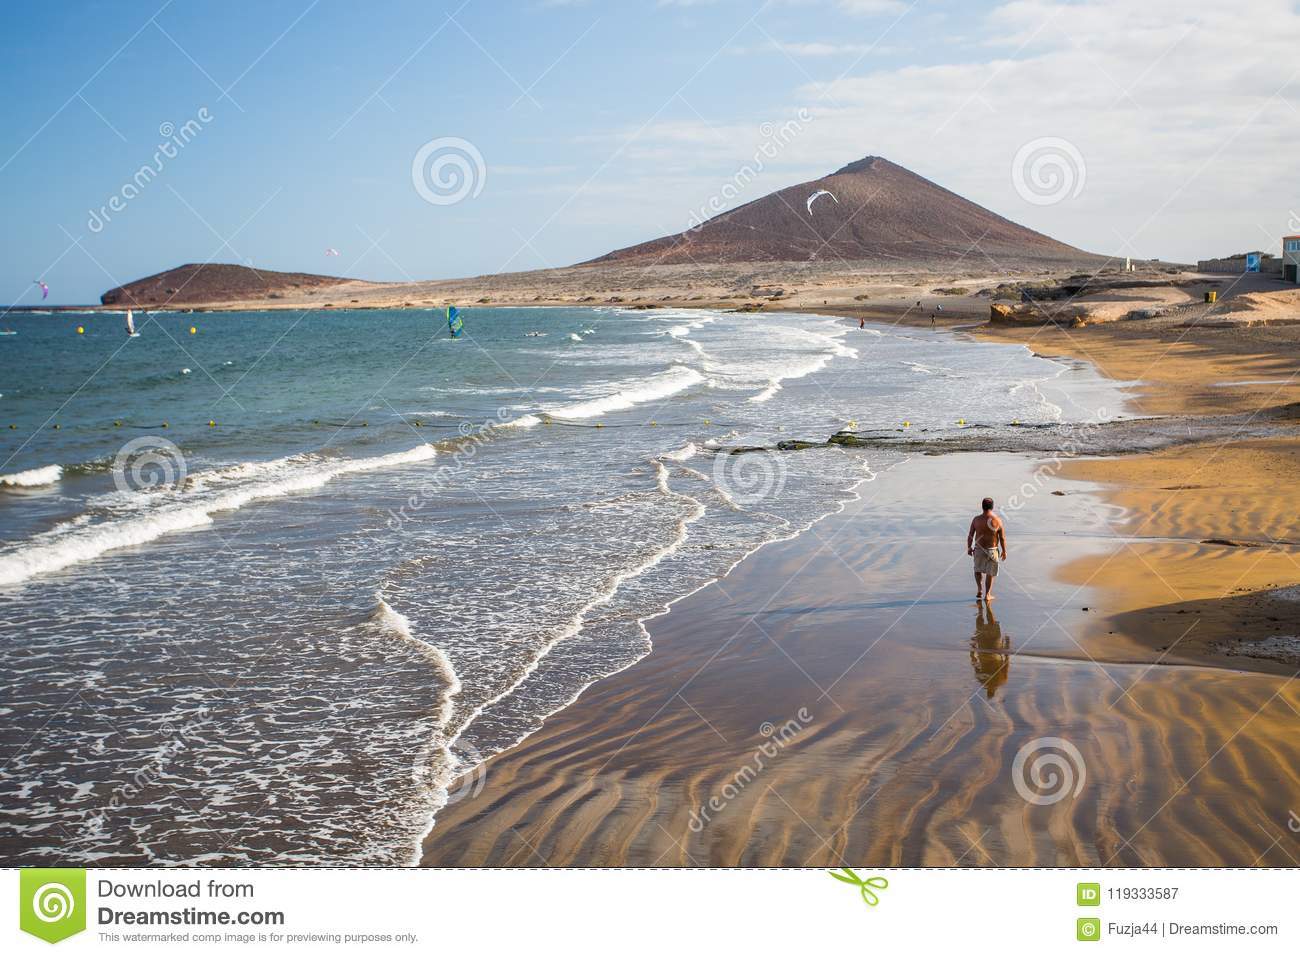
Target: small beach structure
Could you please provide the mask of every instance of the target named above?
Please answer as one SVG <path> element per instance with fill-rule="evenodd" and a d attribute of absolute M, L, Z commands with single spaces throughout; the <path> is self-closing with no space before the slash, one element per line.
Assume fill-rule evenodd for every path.
<path fill-rule="evenodd" d="M 1300 283 L 1300 235 L 1283 236 L 1282 272 L 1284 280 L 1293 283 Z"/>
<path fill-rule="evenodd" d="M 1283 272 L 1281 260 L 1263 251 L 1258 250 L 1226 257 L 1199 261 L 1197 265 L 1198 273 L 1226 273 L 1231 274 L 1256 273 L 1281 277 Z"/>

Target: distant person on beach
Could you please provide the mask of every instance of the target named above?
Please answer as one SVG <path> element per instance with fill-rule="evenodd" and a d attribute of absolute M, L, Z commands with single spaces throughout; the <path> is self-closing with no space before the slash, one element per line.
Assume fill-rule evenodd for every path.
<path fill-rule="evenodd" d="M 987 497 L 982 500 L 982 512 L 972 520 L 967 536 L 967 552 L 974 557 L 974 573 L 977 586 L 977 600 L 993 601 L 992 587 L 1001 562 L 1007 559 L 1006 539 L 1004 522 L 993 512 L 994 503 L 992 498 Z"/>

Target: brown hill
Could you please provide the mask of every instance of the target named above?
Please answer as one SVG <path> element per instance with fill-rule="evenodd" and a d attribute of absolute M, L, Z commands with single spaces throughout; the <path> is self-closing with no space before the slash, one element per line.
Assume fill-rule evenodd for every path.
<path fill-rule="evenodd" d="M 1102 259 L 1008 220 L 886 159 L 869 156 L 823 178 L 789 187 L 715 217 L 688 231 L 618 250 L 584 264 L 658 264 L 837 261 L 899 267 L 918 265 L 951 266 L 958 257 L 965 263 L 1014 268 L 1029 265 L 1097 262 Z M 818 197 L 809 213 L 806 200 L 818 190 L 829 190 L 833 197 Z"/>
<path fill-rule="evenodd" d="M 293 298 L 309 290 L 330 287 L 355 281 L 321 275 L 255 270 L 245 266 L 226 264 L 194 264 L 190 263 L 112 289 L 100 296 L 102 305 L 140 306 L 191 305 L 264 299 Z"/>

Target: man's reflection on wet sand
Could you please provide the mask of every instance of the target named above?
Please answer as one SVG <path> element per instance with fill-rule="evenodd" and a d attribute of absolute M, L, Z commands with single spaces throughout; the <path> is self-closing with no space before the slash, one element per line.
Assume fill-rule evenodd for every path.
<path fill-rule="evenodd" d="M 1000 687 L 1006 683 L 1009 675 L 1009 638 L 1003 635 L 1002 629 L 994 614 L 992 607 L 984 603 L 978 603 L 975 634 L 971 639 L 970 659 L 977 679 L 984 688 L 989 699 L 993 698 Z"/>

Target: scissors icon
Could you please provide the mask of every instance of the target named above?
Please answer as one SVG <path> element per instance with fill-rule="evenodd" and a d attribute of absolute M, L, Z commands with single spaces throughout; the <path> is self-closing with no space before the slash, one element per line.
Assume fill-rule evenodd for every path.
<path fill-rule="evenodd" d="M 834 871 L 829 872 L 830 876 L 840 881 L 858 887 L 863 900 L 869 906 L 875 906 L 881 901 L 875 890 L 884 890 L 889 886 L 886 878 L 879 876 L 874 876 L 864 879 L 860 877 L 849 867 L 841 867 L 842 874 Z"/>

